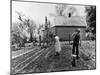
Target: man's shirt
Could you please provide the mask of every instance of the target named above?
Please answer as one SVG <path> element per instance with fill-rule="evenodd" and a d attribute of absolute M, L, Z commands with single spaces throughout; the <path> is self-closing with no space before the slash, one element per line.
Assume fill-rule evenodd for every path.
<path fill-rule="evenodd" d="M 78 44 L 79 44 L 80 36 L 81 35 L 76 33 L 74 34 L 73 35 L 73 43 Z"/>

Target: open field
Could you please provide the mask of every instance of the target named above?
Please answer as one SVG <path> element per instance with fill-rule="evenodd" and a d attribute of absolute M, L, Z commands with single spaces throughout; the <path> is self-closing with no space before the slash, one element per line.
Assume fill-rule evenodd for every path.
<path fill-rule="evenodd" d="M 61 52 L 59 57 L 56 57 L 54 56 L 55 50 L 54 46 L 51 46 L 47 48 L 35 47 L 29 48 L 28 50 L 30 51 L 25 53 L 21 55 L 20 55 L 15 58 L 12 58 L 11 67 L 12 65 L 11 70 L 12 68 L 12 74 L 25 73 L 31 73 L 44 72 L 48 72 L 63 71 L 81 70 L 87 70 L 94 69 L 96 68 L 95 51 L 95 41 L 82 41 L 80 48 L 79 46 L 80 54 L 80 59 L 76 60 L 76 67 L 72 67 L 72 63 L 71 65 L 72 59 L 72 54 L 71 56 L 72 50 L 72 45 L 65 44 L 65 42 L 61 42 L 62 51 Z M 20 51 L 19 49 L 18 51 Z M 26 47 L 25 48 L 26 50 Z"/>

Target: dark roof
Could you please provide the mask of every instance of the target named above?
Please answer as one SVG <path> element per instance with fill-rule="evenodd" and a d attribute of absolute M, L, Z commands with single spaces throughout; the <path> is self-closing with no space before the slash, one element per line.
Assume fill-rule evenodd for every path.
<path fill-rule="evenodd" d="M 64 16 L 58 16 L 54 18 L 54 22 L 55 26 L 82 26 L 86 27 L 87 25 L 85 18 L 77 16 L 73 16 L 69 18 Z"/>

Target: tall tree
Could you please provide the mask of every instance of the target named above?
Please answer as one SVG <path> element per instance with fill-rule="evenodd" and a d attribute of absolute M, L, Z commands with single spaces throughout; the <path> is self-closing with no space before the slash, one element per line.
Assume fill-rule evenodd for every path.
<path fill-rule="evenodd" d="M 29 19 L 27 21 L 28 29 L 29 34 L 30 32 L 30 42 L 32 42 L 34 37 L 36 26 L 35 22 L 33 20 Z"/>
<path fill-rule="evenodd" d="M 56 14 L 59 16 L 64 16 L 64 14 L 63 13 L 66 8 L 66 5 L 64 4 L 58 4 L 55 6 L 56 12 Z"/>
<path fill-rule="evenodd" d="M 87 17 L 86 18 L 89 30 L 93 31 L 91 32 L 95 34 L 96 32 L 96 6 L 86 6 Z"/>
<path fill-rule="evenodd" d="M 23 12 L 16 12 L 18 16 L 19 24 L 18 26 L 20 31 L 20 36 L 24 37 L 22 38 L 25 39 L 23 38 L 29 39 L 29 40 L 31 43 L 33 39 L 33 35 L 35 34 L 36 25 L 35 22 L 31 19 L 27 18 L 24 14 L 21 13 Z"/>
<path fill-rule="evenodd" d="M 57 4 L 55 7 L 56 13 L 57 15 L 56 16 L 67 16 L 69 17 L 73 16 L 73 15 L 77 10 L 75 7 L 66 5 L 64 4 Z M 55 16 L 55 14 L 49 14 L 53 16 Z"/>

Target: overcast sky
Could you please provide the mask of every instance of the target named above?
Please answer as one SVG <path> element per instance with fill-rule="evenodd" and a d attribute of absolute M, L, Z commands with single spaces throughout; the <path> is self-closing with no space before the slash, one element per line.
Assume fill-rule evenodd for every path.
<path fill-rule="evenodd" d="M 12 20 L 13 22 L 18 20 L 18 16 L 16 12 L 16 11 L 19 12 L 23 13 L 24 15 L 34 20 L 35 22 L 44 23 L 45 19 L 45 16 L 48 16 L 48 20 L 49 19 L 53 21 L 53 17 L 48 15 L 50 14 L 48 13 L 55 13 L 55 7 L 54 9 L 55 4 L 50 5 L 52 4 L 48 4 L 44 3 L 46 4 L 42 3 L 38 3 L 28 2 L 14 2 L 13 0 L 12 5 Z"/>
<path fill-rule="evenodd" d="M 27 2 L 17 2 L 19 1 L 15 2 L 17 1 L 12 1 L 12 22 L 18 21 L 18 14 L 15 12 L 20 12 L 25 15 L 25 16 L 30 18 L 34 20 L 37 24 L 44 24 L 45 22 L 45 16 L 47 16 L 49 20 L 53 23 L 54 17 L 49 15 L 51 14 L 49 13 L 55 13 L 53 14 L 57 13 L 55 11 L 55 5 L 57 4 L 53 4 L 41 3 Z M 85 16 L 86 15 L 84 6 L 74 5 L 69 5 L 67 6 L 72 6 L 76 8 L 77 9 L 76 14 L 77 15 L 81 16 Z"/>

